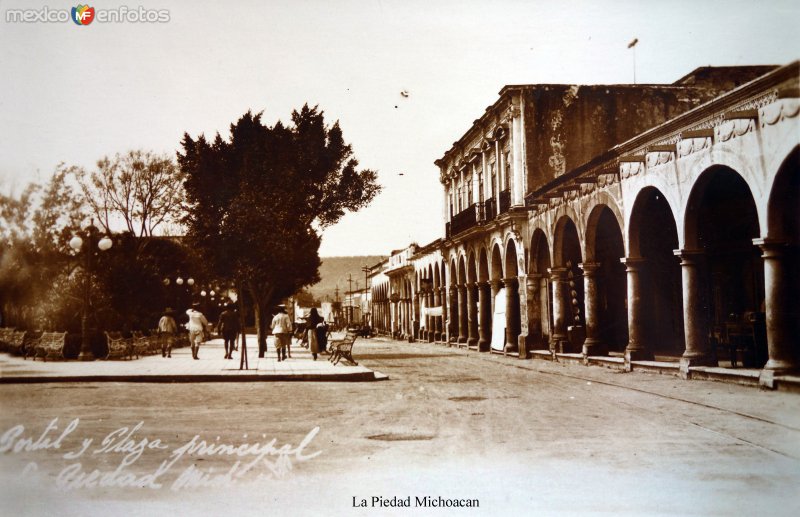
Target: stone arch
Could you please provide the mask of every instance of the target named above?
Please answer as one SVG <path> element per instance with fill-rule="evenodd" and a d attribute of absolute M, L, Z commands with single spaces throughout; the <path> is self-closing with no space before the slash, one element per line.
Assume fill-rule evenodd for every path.
<path fill-rule="evenodd" d="M 487 254 L 485 246 L 479 249 L 478 260 L 478 281 L 484 282 L 489 280 L 489 266 Z"/>
<path fill-rule="evenodd" d="M 554 337 L 559 343 L 560 352 L 581 353 L 583 342 L 583 331 L 585 323 L 584 288 L 584 281 L 579 264 L 583 262 L 580 238 L 576 224 L 569 215 L 562 215 L 557 221 L 555 226 L 553 252 L 554 261 L 555 283 L 553 292 L 554 330 Z M 573 327 L 573 333 L 569 334 L 569 326 Z"/>
<path fill-rule="evenodd" d="M 747 324 L 759 313 L 764 302 L 764 270 L 759 248 L 753 245 L 753 240 L 761 236 L 758 210 L 749 184 L 739 172 L 726 166 L 715 165 L 705 170 L 696 180 L 688 198 L 684 223 L 684 240 L 686 250 L 695 253 L 698 284 L 695 290 L 700 309 L 693 316 L 697 330 L 695 342 L 687 343 L 687 351 L 690 347 L 706 352 L 710 359 L 712 355 L 708 338 L 709 329 L 714 334 L 728 331 L 735 326 Z M 755 335 L 756 348 L 752 357 L 742 357 L 743 361 L 750 366 L 762 367 L 767 361 L 766 334 L 762 339 Z M 739 359 L 735 351 L 728 350 L 730 361 L 735 365 Z"/>
<path fill-rule="evenodd" d="M 681 214 L 679 196 L 679 190 L 669 185 L 660 175 L 648 175 L 641 179 L 641 188 L 635 191 L 632 199 L 626 200 L 625 205 L 633 207 L 642 200 L 649 199 L 655 191 L 659 198 L 659 203 L 665 203 L 673 226 L 677 227 L 677 223 Z M 635 221 L 633 219 L 634 210 L 632 208 L 625 211 L 624 216 L 624 227 L 623 225 L 627 256 L 632 257 L 640 256 L 637 250 L 639 246 L 637 239 L 640 234 L 640 229 L 647 221 L 640 218 Z M 678 243 L 677 247 L 683 244 L 681 232 L 675 232 L 678 237 Z"/>
<path fill-rule="evenodd" d="M 529 316 L 528 332 L 530 339 L 530 343 L 533 348 L 546 348 L 549 342 L 553 326 L 552 286 L 549 277 L 549 271 L 551 267 L 551 260 L 550 249 L 545 231 L 540 228 L 535 228 L 531 240 L 529 262 L 528 268 L 531 299 L 528 300 L 529 307 Z"/>
<path fill-rule="evenodd" d="M 502 255 L 499 244 L 495 243 L 492 247 L 492 252 L 490 264 L 491 268 L 491 280 L 501 280 L 503 277 L 503 268 Z"/>
<path fill-rule="evenodd" d="M 586 299 L 587 320 L 587 339 L 583 350 L 589 355 L 603 355 L 608 351 L 623 352 L 628 342 L 628 327 L 626 303 L 626 274 L 625 267 L 621 261 L 625 256 L 625 249 L 623 233 L 619 223 L 620 219 L 608 205 L 600 204 L 594 206 L 587 219 L 586 234 L 585 262 L 582 268 L 584 272 L 584 291 L 589 294 Z"/>
<path fill-rule="evenodd" d="M 797 295 L 800 290 L 800 146 L 795 146 L 778 169 L 768 200 L 766 238 L 758 242 L 762 250 L 766 275 L 765 296 L 765 319 L 768 342 L 769 360 L 765 368 L 790 371 L 800 368 L 800 302 Z"/>
<path fill-rule="evenodd" d="M 587 262 L 595 261 L 594 250 L 596 245 L 598 224 L 600 216 L 607 212 L 615 219 L 621 235 L 624 235 L 624 218 L 618 206 L 611 196 L 604 192 L 601 193 L 604 194 L 603 199 L 592 207 L 585 221 L 585 244 L 584 255 Z"/>
<path fill-rule="evenodd" d="M 682 285 L 681 268 L 673 252 L 679 245 L 679 238 L 674 211 L 669 201 L 659 189 L 649 186 L 639 191 L 631 209 L 628 225 L 629 258 L 628 265 L 639 278 L 638 294 L 642 311 L 638 321 L 629 322 L 629 326 L 636 325 L 641 329 L 641 346 L 645 347 L 638 358 L 650 358 L 654 353 L 671 356 L 681 355 L 685 349 L 684 338 Z"/>
<path fill-rule="evenodd" d="M 741 146 L 715 145 L 709 153 L 703 156 L 701 160 L 693 164 L 686 177 L 695 178 L 687 191 L 691 194 L 687 198 L 694 192 L 697 185 L 707 180 L 703 178 L 709 170 L 729 169 L 735 171 L 746 185 L 755 200 L 763 199 L 765 186 L 762 177 L 760 165 L 754 165 L 753 160 L 740 151 Z M 760 227 L 765 227 L 764 212 L 758 211 L 758 220 Z M 683 207 L 684 211 L 680 220 L 685 227 L 688 208 L 688 204 Z M 683 247 L 690 248 L 685 243 Z"/>

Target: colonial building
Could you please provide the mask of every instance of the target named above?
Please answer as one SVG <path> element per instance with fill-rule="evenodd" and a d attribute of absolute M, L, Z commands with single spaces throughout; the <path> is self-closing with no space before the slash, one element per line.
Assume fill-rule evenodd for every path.
<path fill-rule="evenodd" d="M 800 313 L 796 293 L 800 285 L 800 149 L 798 62 L 781 67 L 704 67 L 669 85 L 521 85 L 502 88 L 499 98 L 437 162 L 443 187 L 445 239 L 408 253 L 405 263 L 387 268 L 390 280 L 404 278 L 389 295 L 402 299 L 401 334 L 527 357 L 558 358 L 625 367 L 656 358 L 677 363 L 685 376 L 693 367 L 715 365 L 721 360 L 763 369 L 762 380 L 767 385 L 773 373 L 797 369 L 800 364 Z"/>

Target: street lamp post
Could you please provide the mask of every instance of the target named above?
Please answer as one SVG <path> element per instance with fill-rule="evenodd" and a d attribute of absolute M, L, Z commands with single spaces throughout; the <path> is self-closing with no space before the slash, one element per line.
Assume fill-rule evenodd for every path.
<path fill-rule="evenodd" d="M 82 361 L 91 361 L 95 359 L 91 347 L 88 325 L 88 314 L 91 298 L 91 279 L 93 263 L 92 258 L 95 253 L 94 249 L 95 245 L 101 251 L 105 251 L 111 248 L 113 244 L 111 238 L 106 235 L 98 240 L 99 230 L 94 226 L 92 221 L 80 232 L 73 236 L 69 243 L 70 247 L 77 253 L 83 252 L 84 256 L 85 279 L 84 282 L 84 297 L 82 306 L 81 329 L 81 349 L 78 359 Z"/>

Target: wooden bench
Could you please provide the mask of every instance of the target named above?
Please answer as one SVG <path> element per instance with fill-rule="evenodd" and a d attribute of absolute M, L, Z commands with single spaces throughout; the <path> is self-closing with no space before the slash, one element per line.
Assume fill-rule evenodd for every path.
<path fill-rule="evenodd" d="M 44 332 L 41 337 L 31 344 L 30 348 L 32 353 L 30 353 L 34 360 L 38 357 L 42 357 L 45 363 L 48 357 L 59 359 L 65 359 L 64 351 L 66 336 L 67 332 Z"/>
<path fill-rule="evenodd" d="M 8 351 L 13 354 L 25 356 L 26 349 L 25 348 L 26 343 L 25 339 L 27 332 L 25 331 L 13 331 L 9 339 L 5 342 L 7 346 Z"/>
<path fill-rule="evenodd" d="M 120 332 L 107 332 L 105 334 L 107 339 L 108 353 L 104 359 L 126 358 L 131 359 L 133 355 L 132 340 L 128 338 L 124 338 Z"/>
<path fill-rule="evenodd" d="M 141 331 L 134 331 L 132 334 L 132 348 L 133 354 L 137 356 L 137 358 L 143 356 L 150 354 L 151 345 L 151 341 L 149 337 L 144 335 Z"/>
<path fill-rule="evenodd" d="M 330 356 L 329 360 L 335 365 L 343 358 L 354 365 L 359 365 L 352 357 L 352 349 L 355 341 L 358 336 L 356 332 L 348 330 L 344 338 L 340 340 L 331 340 L 329 346 Z"/>

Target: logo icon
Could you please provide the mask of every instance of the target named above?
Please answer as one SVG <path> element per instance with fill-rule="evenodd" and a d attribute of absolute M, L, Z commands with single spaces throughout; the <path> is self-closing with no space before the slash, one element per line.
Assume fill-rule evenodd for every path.
<path fill-rule="evenodd" d="M 83 26 L 91 24 L 95 17 L 95 8 L 87 5 L 78 5 L 77 7 L 73 7 L 71 11 L 71 15 L 72 19 L 77 25 L 81 25 Z"/>

